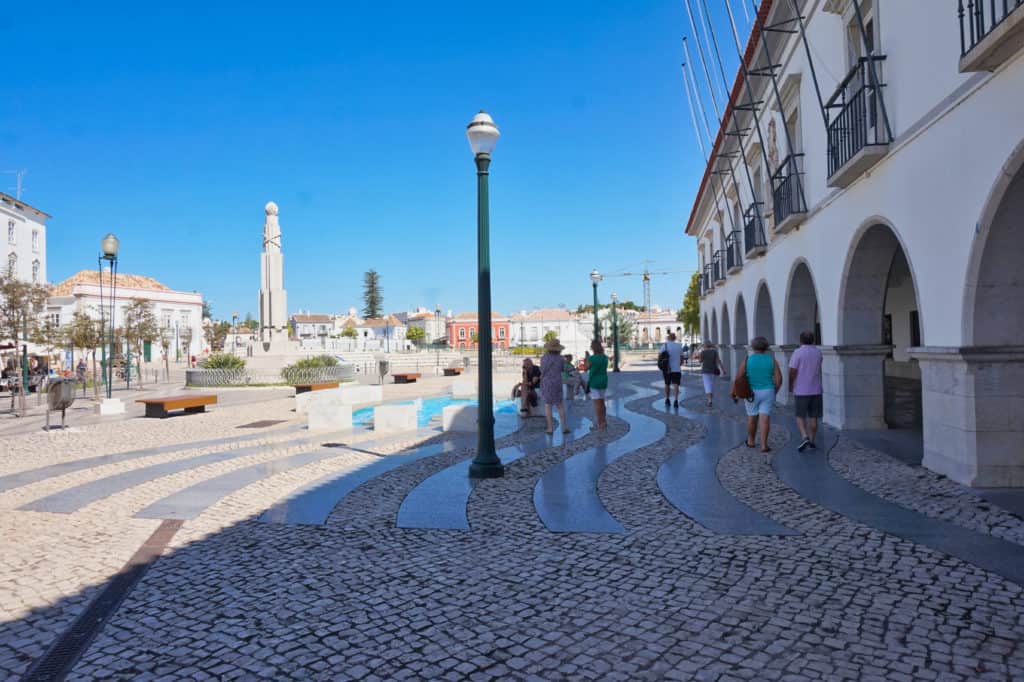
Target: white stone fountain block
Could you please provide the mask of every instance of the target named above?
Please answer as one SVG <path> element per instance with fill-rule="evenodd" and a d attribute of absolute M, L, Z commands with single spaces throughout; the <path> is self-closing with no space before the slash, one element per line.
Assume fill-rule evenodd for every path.
<path fill-rule="evenodd" d="M 477 405 L 451 405 L 443 408 L 442 413 L 442 425 L 443 431 L 466 432 L 477 432 L 479 410 Z"/>
<path fill-rule="evenodd" d="M 338 387 L 334 389 L 326 389 L 318 391 L 311 391 L 300 393 L 295 395 L 295 410 L 297 415 L 302 415 L 307 414 L 310 401 L 316 396 L 327 395 L 331 395 L 341 400 L 342 396 L 341 391 Z"/>
<path fill-rule="evenodd" d="M 350 384 L 344 384 L 338 389 L 345 404 L 352 405 L 373 403 L 383 401 L 383 387 L 380 385 L 365 385 L 352 383 Z"/>
<path fill-rule="evenodd" d="M 409 405 L 379 405 L 374 408 L 373 424 L 375 433 L 390 433 L 417 430 L 417 404 Z"/>
<path fill-rule="evenodd" d="M 330 391 L 316 391 L 307 402 L 306 409 L 308 430 L 312 432 L 330 432 L 350 430 L 352 426 L 352 406 L 344 404 L 339 396 Z"/>

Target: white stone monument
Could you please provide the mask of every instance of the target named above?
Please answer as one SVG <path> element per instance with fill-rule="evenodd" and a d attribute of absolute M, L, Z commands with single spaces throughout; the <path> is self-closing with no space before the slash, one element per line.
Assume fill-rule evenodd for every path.
<path fill-rule="evenodd" d="M 278 207 L 273 201 L 266 203 L 265 210 L 266 215 L 263 233 L 263 252 L 261 256 L 261 285 L 259 297 L 260 321 L 260 337 L 265 353 L 283 353 L 287 351 L 288 335 L 287 302 L 283 279 L 283 255 L 281 251 L 281 232 L 278 220 Z"/>

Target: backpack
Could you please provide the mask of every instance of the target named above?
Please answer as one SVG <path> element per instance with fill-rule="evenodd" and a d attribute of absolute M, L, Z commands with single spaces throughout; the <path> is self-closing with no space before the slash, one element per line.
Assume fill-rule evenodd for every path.
<path fill-rule="evenodd" d="M 670 359 L 667 347 L 663 347 L 665 348 L 659 353 L 657 361 L 657 368 L 663 373 L 669 372 L 670 366 Z"/>

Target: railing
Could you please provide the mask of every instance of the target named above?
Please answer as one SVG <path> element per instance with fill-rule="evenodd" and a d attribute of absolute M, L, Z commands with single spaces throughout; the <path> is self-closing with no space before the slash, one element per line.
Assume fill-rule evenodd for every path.
<path fill-rule="evenodd" d="M 720 249 L 720 250 L 714 252 L 712 258 L 712 269 L 714 280 L 716 283 L 726 279 L 726 274 L 724 266 L 724 251 Z"/>
<path fill-rule="evenodd" d="M 730 233 L 726 239 L 726 265 L 728 270 L 738 267 L 742 267 L 741 234 L 739 229 Z"/>
<path fill-rule="evenodd" d="M 772 176 L 774 217 L 776 226 L 792 215 L 802 213 L 806 213 L 807 209 L 801 181 L 803 153 L 795 153 L 786 157 Z"/>
<path fill-rule="evenodd" d="M 829 177 L 831 177 L 859 152 L 869 145 L 882 145 L 891 142 L 882 109 L 882 88 L 886 86 L 882 83 L 879 65 L 885 58 L 884 54 L 860 58 L 838 87 L 825 106 L 829 114 L 828 137 Z"/>
<path fill-rule="evenodd" d="M 744 213 L 744 234 L 745 250 L 748 255 L 756 249 L 766 247 L 767 243 L 764 230 L 763 220 L 760 214 L 760 202 L 753 202 Z"/>
<path fill-rule="evenodd" d="M 960 23 L 961 56 L 965 56 L 969 52 L 1006 19 L 1013 12 L 1024 5 L 1024 0 L 988 0 L 987 4 L 985 0 L 958 0 L 958 15 Z"/>
<path fill-rule="evenodd" d="M 705 295 L 713 290 L 712 271 L 712 265 L 705 265 L 702 273 L 700 277 L 701 289 L 701 296 Z"/>

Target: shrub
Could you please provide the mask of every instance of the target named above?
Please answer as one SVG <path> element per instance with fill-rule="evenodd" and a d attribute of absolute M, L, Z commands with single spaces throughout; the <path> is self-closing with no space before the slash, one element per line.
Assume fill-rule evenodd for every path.
<path fill-rule="evenodd" d="M 301 359 L 284 369 L 305 369 L 337 366 L 340 362 L 334 356 L 324 354 Z"/>
<path fill-rule="evenodd" d="M 245 365 L 245 359 L 229 353 L 213 354 L 205 361 L 204 368 L 209 369 L 218 369 L 237 370 L 244 369 Z"/>

